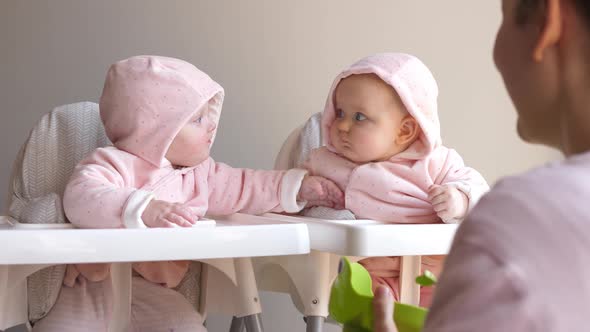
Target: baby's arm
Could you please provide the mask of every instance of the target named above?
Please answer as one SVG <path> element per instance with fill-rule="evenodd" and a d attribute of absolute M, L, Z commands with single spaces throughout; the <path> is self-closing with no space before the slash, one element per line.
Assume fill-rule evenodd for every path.
<path fill-rule="evenodd" d="M 82 228 L 134 228 L 155 227 L 191 226 L 198 218 L 188 209 L 181 204 L 166 202 L 154 199 L 154 195 L 149 191 L 133 188 L 134 176 L 133 171 L 127 165 L 134 163 L 136 157 L 113 149 L 98 149 L 90 156 L 81 162 L 76 168 L 66 188 L 64 195 L 64 210 L 71 223 Z"/>
<path fill-rule="evenodd" d="M 225 164 L 211 161 L 208 178 L 209 190 L 209 208 L 208 213 L 215 215 L 225 215 L 237 212 L 243 212 L 253 214 L 259 214 L 267 212 L 287 212 L 292 213 L 299 212 L 307 204 L 314 205 L 337 206 L 343 203 L 343 194 L 334 183 L 322 177 L 308 176 L 306 170 L 298 169 L 293 169 L 286 171 L 279 171 L 257 170 L 233 168 Z"/>
<path fill-rule="evenodd" d="M 124 215 L 127 206 L 137 189 L 127 186 L 125 176 L 129 171 L 122 162 L 113 157 L 106 149 L 98 149 L 94 153 L 77 165 L 66 187 L 64 195 L 64 210 L 70 222 L 78 227 L 85 228 L 121 228 L 132 226 L 125 224 Z"/>
<path fill-rule="evenodd" d="M 489 190 L 489 186 L 481 174 L 472 168 L 466 167 L 463 160 L 455 150 L 448 149 L 445 163 L 440 167 L 441 171 L 436 178 L 435 184 L 429 189 L 429 197 L 435 210 L 441 219 L 446 223 L 460 222 L 475 205 L 484 194 Z"/>

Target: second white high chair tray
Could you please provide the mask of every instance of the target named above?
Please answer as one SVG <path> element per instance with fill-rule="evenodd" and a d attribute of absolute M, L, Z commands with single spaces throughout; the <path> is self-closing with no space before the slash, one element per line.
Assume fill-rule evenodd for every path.
<path fill-rule="evenodd" d="M 309 230 L 310 242 L 310 248 L 314 250 L 349 256 L 409 256 L 440 255 L 448 253 L 459 224 L 386 224 L 371 220 L 328 220 L 303 217 L 294 217 L 276 214 L 266 214 L 263 216 L 275 221 L 280 220 L 306 224 Z"/>

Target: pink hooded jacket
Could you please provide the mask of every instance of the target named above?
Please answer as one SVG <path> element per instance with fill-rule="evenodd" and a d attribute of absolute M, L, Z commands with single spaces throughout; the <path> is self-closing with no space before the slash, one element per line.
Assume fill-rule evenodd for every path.
<path fill-rule="evenodd" d="M 454 185 L 469 197 L 469 207 L 473 207 L 478 200 L 489 188 L 486 182 L 478 172 L 465 166 L 463 161 L 457 152 L 441 145 L 440 126 L 437 111 L 438 88 L 434 78 L 426 66 L 414 56 L 398 53 L 384 53 L 363 58 L 337 76 L 331 88 L 322 117 L 322 132 L 324 147 L 312 151 L 305 166 L 312 174 L 323 176 L 335 182 L 345 194 L 345 208 L 351 211 L 357 217 L 395 223 L 434 223 L 440 221 L 428 198 L 428 190 L 433 185 Z M 417 120 L 422 130 L 419 138 L 406 150 L 387 161 L 357 164 L 336 153 L 330 141 L 330 129 L 335 119 L 334 93 L 340 81 L 350 75 L 373 73 L 395 89 L 409 113 Z M 460 220 L 444 220 L 444 222 L 457 222 Z"/>
<path fill-rule="evenodd" d="M 202 109 L 208 107 L 217 124 L 221 110 L 224 94 L 222 87 L 193 65 L 177 59 L 152 56 L 137 56 L 116 63 L 109 68 L 100 102 L 100 113 L 107 135 L 115 147 L 99 148 L 77 166 L 65 191 L 64 206 L 66 214 L 71 223 L 83 228 L 106 228 L 145 227 L 140 217 L 151 199 L 182 203 L 191 208 L 198 215 L 226 215 L 238 212 L 257 214 L 273 211 L 297 212 L 305 205 L 295 200 L 303 178 L 307 172 L 302 170 L 280 171 L 261 171 L 233 168 L 209 158 L 195 167 L 177 168 L 166 159 L 165 155 L 172 141 L 183 126 Z M 135 270 L 150 281 L 174 287 L 181 281 L 188 268 L 188 263 L 168 262 L 134 264 Z"/>

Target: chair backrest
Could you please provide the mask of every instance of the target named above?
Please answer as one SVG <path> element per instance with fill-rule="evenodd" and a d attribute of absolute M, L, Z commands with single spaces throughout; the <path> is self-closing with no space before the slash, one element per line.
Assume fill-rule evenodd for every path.
<path fill-rule="evenodd" d="M 292 132 L 283 144 L 280 151 L 275 160 L 275 169 L 290 169 L 302 165 L 305 161 L 310 151 L 321 146 L 322 146 L 321 123 L 321 113 L 316 113 L 310 117 L 304 125 L 297 128 Z"/>
<path fill-rule="evenodd" d="M 66 223 L 61 200 L 67 182 L 75 166 L 87 155 L 95 149 L 110 144 L 105 134 L 100 118 L 97 103 L 80 102 L 58 107 L 42 117 L 30 134 L 15 160 L 9 187 L 8 212 L 11 217 L 22 223 L 47 224 Z M 59 293 L 65 271 L 65 265 L 44 268 L 28 277 L 27 284 L 29 319 L 34 322 L 45 316 L 54 304 Z"/>
<path fill-rule="evenodd" d="M 284 170 L 302 166 L 308 157 L 309 153 L 313 150 L 322 146 L 322 138 L 321 119 L 322 113 L 315 113 L 309 118 L 305 124 L 295 129 L 289 136 L 283 144 L 280 151 L 275 160 L 275 169 Z M 336 210 L 326 207 L 313 207 L 303 211 L 303 215 L 310 217 L 322 219 L 351 220 L 355 219 L 354 214 L 348 210 Z"/>
<path fill-rule="evenodd" d="M 100 118 L 97 104 L 89 102 L 81 102 L 58 107 L 45 115 L 33 129 L 22 148 L 13 166 L 13 176 L 10 183 L 9 212 L 10 216 L 22 223 L 63 223 L 67 222 L 64 216 L 61 201 L 65 187 L 74 168 L 83 158 L 97 148 L 111 144 L 105 134 Z"/>

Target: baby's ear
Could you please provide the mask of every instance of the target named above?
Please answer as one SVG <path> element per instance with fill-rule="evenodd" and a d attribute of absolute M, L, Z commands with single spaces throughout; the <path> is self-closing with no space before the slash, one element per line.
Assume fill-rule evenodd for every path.
<path fill-rule="evenodd" d="M 403 145 L 410 144 L 417 139 L 420 134 L 421 130 L 417 120 L 413 117 L 411 115 L 407 115 L 402 119 L 397 137 L 396 138 L 396 143 L 399 145 Z"/>

